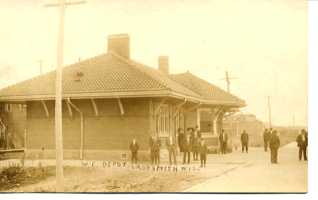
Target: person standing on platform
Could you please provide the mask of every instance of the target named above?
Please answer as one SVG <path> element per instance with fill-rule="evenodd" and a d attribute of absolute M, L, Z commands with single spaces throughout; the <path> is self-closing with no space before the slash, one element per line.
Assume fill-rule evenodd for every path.
<path fill-rule="evenodd" d="M 207 154 L 208 150 L 207 145 L 206 145 L 204 140 L 202 139 L 201 139 L 199 147 L 200 159 L 201 165 L 199 166 L 204 167 L 206 166 Z"/>
<path fill-rule="evenodd" d="M 172 164 L 177 165 L 176 156 L 177 147 L 176 144 L 173 139 L 171 135 L 167 140 L 166 143 L 167 148 L 169 153 L 169 164 L 172 165 Z"/>
<path fill-rule="evenodd" d="M 185 152 L 183 150 L 183 145 L 186 138 L 185 137 L 184 130 L 182 128 L 178 128 L 178 137 L 177 135 L 178 141 L 179 151 L 181 152 Z"/>
<path fill-rule="evenodd" d="M 280 146 L 280 139 L 278 135 L 276 130 L 273 130 L 272 133 L 269 144 L 270 145 L 271 157 L 271 163 L 273 164 L 277 164 L 278 162 L 278 150 Z"/>
<path fill-rule="evenodd" d="M 269 145 L 270 137 L 271 132 L 270 134 L 270 131 L 268 129 L 265 129 L 263 134 L 264 146 L 264 150 L 266 153 Z"/>
<path fill-rule="evenodd" d="M 219 136 L 220 150 L 221 154 L 226 154 L 227 149 L 227 145 L 228 137 L 227 132 L 226 134 L 223 128 Z"/>
<path fill-rule="evenodd" d="M 154 136 L 151 136 L 149 140 L 150 155 L 151 164 L 154 164 L 154 153 L 153 149 L 154 145 L 154 140 L 155 142 Z"/>
<path fill-rule="evenodd" d="M 131 161 L 133 165 L 134 163 L 137 164 L 138 160 L 138 154 L 139 146 L 135 138 L 134 138 L 131 143 L 130 145 L 131 157 Z"/>
<path fill-rule="evenodd" d="M 303 157 L 306 162 L 307 160 L 307 151 L 308 141 L 308 137 L 307 133 L 303 128 L 300 133 L 297 137 L 296 139 L 297 145 L 299 149 L 299 154 L 298 152 L 299 160 L 300 161 L 301 161 Z"/>
<path fill-rule="evenodd" d="M 184 149 L 182 150 L 184 150 L 183 155 L 183 164 L 190 164 L 190 158 L 191 146 L 190 135 L 188 135 L 185 140 L 183 146 Z"/>
<path fill-rule="evenodd" d="M 198 157 L 199 153 L 199 147 L 200 143 L 199 139 L 198 132 L 192 128 L 191 129 L 191 137 L 190 137 L 192 149 L 193 156 L 193 160 L 196 161 L 200 158 L 198 158 L 199 156 Z"/>
<path fill-rule="evenodd" d="M 160 151 L 161 143 L 159 138 L 157 138 L 159 137 L 155 138 L 153 145 L 154 162 L 155 165 L 160 165 Z"/>
<path fill-rule="evenodd" d="M 244 130 L 243 129 L 243 133 L 241 135 L 242 152 L 243 154 L 245 149 L 246 154 L 247 152 L 248 154 L 248 149 L 249 137 L 248 133 Z"/>

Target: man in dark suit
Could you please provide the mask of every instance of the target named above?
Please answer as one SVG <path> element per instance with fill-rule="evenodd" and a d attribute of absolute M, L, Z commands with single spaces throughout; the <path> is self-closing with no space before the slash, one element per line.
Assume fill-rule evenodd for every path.
<path fill-rule="evenodd" d="M 134 138 L 131 143 L 130 145 L 131 157 L 131 161 L 133 165 L 134 163 L 137 164 L 138 158 L 138 154 L 139 146 L 135 138 Z"/>
<path fill-rule="evenodd" d="M 270 140 L 269 145 L 270 145 L 271 157 L 271 163 L 276 164 L 278 163 L 278 150 L 280 146 L 280 140 L 276 130 L 273 130 Z"/>
<path fill-rule="evenodd" d="M 303 156 L 304 158 L 304 160 L 307 161 L 307 151 L 308 141 L 308 137 L 307 132 L 303 129 L 302 129 L 300 134 L 298 135 L 296 139 L 297 145 L 299 149 L 299 161 L 303 160 L 302 159 Z"/>
<path fill-rule="evenodd" d="M 155 138 L 153 145 L 153 151 L 154 159 L 154 163 L 155 165 L 159 165 L 160 163 L 160 151 L 161 143 L 159 138 L 157 138 L 159 137 Z"/>
<path fill-rule="evenodd" d="M 228 137 L 227 132 L 226 134 L 223 128 L 219 136 L 219 138 L 220 148 L 221 154 L 226 154 L 227 146 Z"/>
<path fill-rule="evenodd" d="M 248 134 L 244 129 L 243 132 L 241 135 L 242 152 L 244 152 L 244 149 L 247 154 L 248 152 L 248 148 L 249 136 Z"/>
<path fill-rule="evenodd" d="M 153 149 L 155 138 L 154 140 L 154 136 L 151 136 L 149 139 L 149 144 L 150 152 L 150 156 L 151 164 L 154 164 L 154 153 Z"/>
<path fill-rule="evenodd" d="M 199 149 L 200 157 L 201 167 L 205 167 L 206 166 L 207 154 L 208 150 L 207 145 L 206 145 L 204 140 L 202 138 L 200 142 Z"/>
<path fill-rule="evenodd" d="M 167 148 L 169 153 L 169 164 L 172 165 L 172 162 L 175 166 L 177 163 L 176 158 L 176 154 L 177 148 L 176 144 L 173 139 L 171 135 L 167 140 L 166 143 Z"/>
<path fill-rule="evenodd" d="M 269 144 L 270 138 L 271 133 L 270 132 L 268 129 L 265 129 L 263 135 L 264 145 L 264 149 L 266 153 L 268 148 Z"/>
<path fill-rule="evenodd" d="M 188 135 L 184 141 L 183 146 L 183 163 L 184 165 L 187 161 L 187 164 L 190 164 L 190 158 L 191 146 L 190 135 Z"/>
<path fill-rule="evenodd" d="M 199 159 L 198 157 L 199 153 L 199 138 L 198 133 L 195 129 L 191 128 L 190 129 L 190 133 L 191 131 L 190 135 L 191 147 L 192 145 L 193 160 L 195 161 Z"/>
<path fill-rule="evenodd" d="M 178 144 L 180 152 L 183 152 L 183 146 L 182 146 L 184 143 L 185 137 L 184 130 L 182 128 L 178 128 Z"/>

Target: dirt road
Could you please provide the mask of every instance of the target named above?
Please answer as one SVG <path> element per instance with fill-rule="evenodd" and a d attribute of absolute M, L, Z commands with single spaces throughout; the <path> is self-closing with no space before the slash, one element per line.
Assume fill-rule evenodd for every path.
<path fill-rule="evenodd" d="M 236 169 L 217 177 L 214 177 L 203 183 L 196 185 L 185 190 L 187 192 L 258 192 L 307 192 L 307 162 L 302 161 L 298 161 L 297 155 L 298 150 L 295 143 L 292 143 L 279 149 L 279 164 L 270 164 L 269 159 L 269 153 L 264 152 L 262 148 L 255 149 L 251 149 L 247 155 L 240 152 L 235 152 L 225 156 L 225 160 L 229 159 L 232 160 L 240 160 L 246 162 L 246 164 L 242 165 Z"/>
<path fill-rule="evenodd" d="M 275 165 L 271 164 L 269 160 L 269 152 L 264 152 L 263 148 L 251 148 L 248 154 L 239 152 L 239 151 L 224 155 L 212 154 L 208 156 L 208 162 L 206 168 L 200 168 L 200 170 L 180 171 L 176 172 L 166 171 L 156 171 L 141 169 L 135 169 L 119 167 L 113 167 L 109 168 L 101 167 L 100 161 L 96 161 L 94 168 L 89 166 L 84 167 L 77 161 L 66 161 L 70 166 L 65 167 L 65 192 L 183 192 L 283 192 L 306 192 L 307 188 L 307 162 L 298 162 L 296 144 L 293 143 L 280 149 L 279 154 L 279 164 Z M 55 172 L 54 167 L 50 167 L 51 175 L 35 184 L 23 185 L 11 189 L 6 192 L 55 192 Z M 198 169 L 199 161 L 195 161 L 185 167 Z M 50 161 L 46 164 L 55 164 Z M 177 160 L 181 160 L 180 156 Z M 143 163 L 147 166 L 149 164 Z"/>

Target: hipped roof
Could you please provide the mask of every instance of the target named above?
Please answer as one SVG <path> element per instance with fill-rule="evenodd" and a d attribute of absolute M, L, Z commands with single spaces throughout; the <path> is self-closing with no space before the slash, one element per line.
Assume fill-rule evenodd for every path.
<path fill-rule="evenodd" d="M 186 99 L 190 101 L 208 104 L 225 104 L 238 107 L 245 105 L 244 101 L 189 73 L 174 75 L 167 75 L 156 69 L 126 58 L 120 56 L 113 52 L 109 52 L 104 54 L 70 65 L 63 68 L 63 80 L 62 84 L 63 92 L 63 98 L 76 98 L 80 99 L 89 98 L 113 98 L 136 97 L 170 97 Z M 47 73 L 2 89 L 0 91 L 0 101 L 19 101 L 42 100 L 54 99 L 55 95 L 55 71 Z"/>

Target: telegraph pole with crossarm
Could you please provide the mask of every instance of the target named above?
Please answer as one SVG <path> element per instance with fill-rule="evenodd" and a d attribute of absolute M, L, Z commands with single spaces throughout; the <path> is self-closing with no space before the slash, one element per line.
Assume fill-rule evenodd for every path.
<path fill-rule="evenodd" d="M 62 122 L 62 78 L 63 56 L 64 32 L 64 22 L 65 10 L 66 6 L 73 5 L 77 5 L 85 3 L 85 1 L 69 2 L 64 1 L 66 0 L 59 0 L 59 3 L 46 4 L 45 7 L 59 7 L 59 17 L 58 32 L 57 51 L 57 55 L 56 78 L 56 83 L 55 88 L 56 86 L 55 105 L 55 126 L 56 160 L 56 192 L 64 192 L 64 185 L 63 162 L 63 145 Z"/>
<path fill-rule="evenodd" d="M 230 93 L 231 92 L 230 89 L 230 84 L 231 82 L 230 81 L 234 79 L 238 79 L 235 77 L 231 77 L 229 76 L 229 72 L 227 71 L 225 71 L 225 78 L 224 78 L 220 80 L 225 80 L 227 85 L 227 92 Z"/>

